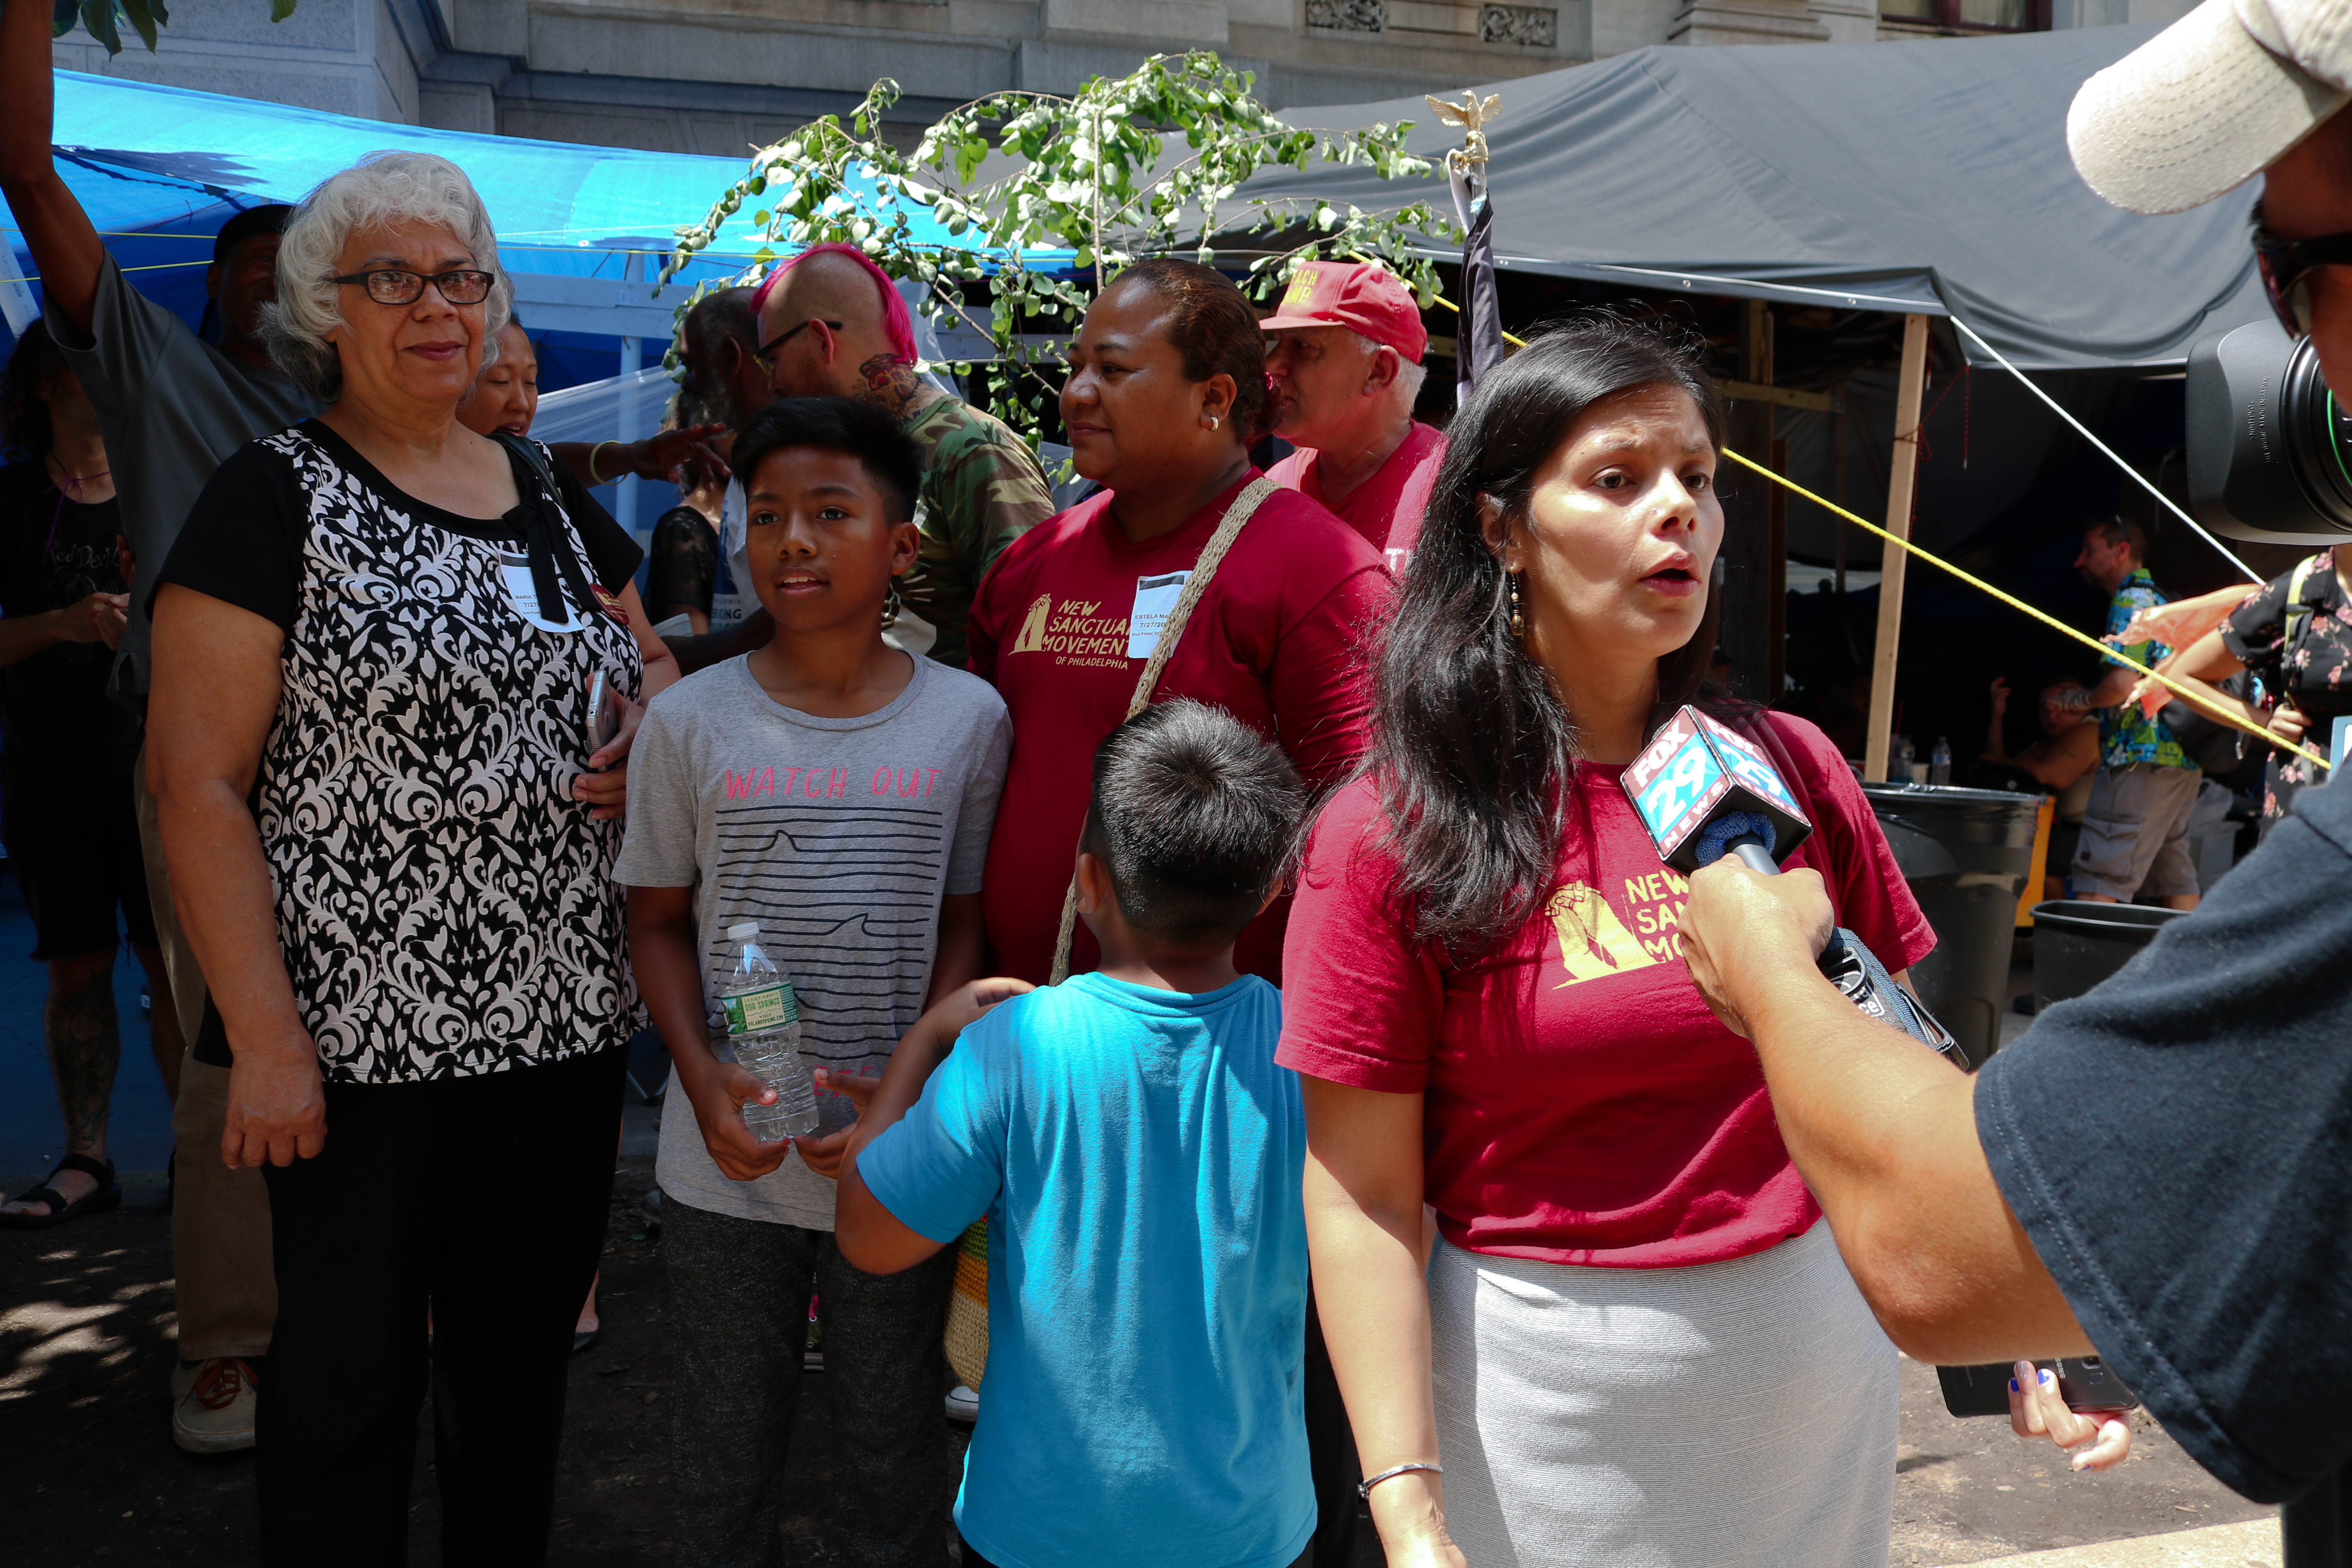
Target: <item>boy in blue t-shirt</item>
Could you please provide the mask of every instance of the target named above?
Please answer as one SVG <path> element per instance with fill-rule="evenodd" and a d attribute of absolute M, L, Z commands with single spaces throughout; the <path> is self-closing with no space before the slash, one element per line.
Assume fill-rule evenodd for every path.
<path fill-rule="evenodd" d="M 1234 940 L 1276 890 L 1305 796 L 1279 750 L 1221 710 L 1178 700 L 1149 708 L 1105 739 L 1094 758 L 1093 795 L 1077 863 L 1078 909 L 1102 946 L 1101 969 L 979 1011 L 1020 982 L 981 981 L 927 1013 L 898 1047 L 851 1142 L 839 1183 L 835 1234 L 844 1257 L 876 1274 L 917 1267 L 984 1215 L 989 1224 L 990 1349 L 984 1393 L 955 1513 L 970 1563 L 1005 1568 L 1097 1568 L 1109 1563 L 1192 1568 L 1280 1568 L 1306 1559 L 1317 1522 L 1301 1395 L 1308 1263 L 1300 1198 L 1306 1135 L 1297 1078 L 1273 1059 L 1280 1026 L 1279 992 L 1234 967 Z"/>

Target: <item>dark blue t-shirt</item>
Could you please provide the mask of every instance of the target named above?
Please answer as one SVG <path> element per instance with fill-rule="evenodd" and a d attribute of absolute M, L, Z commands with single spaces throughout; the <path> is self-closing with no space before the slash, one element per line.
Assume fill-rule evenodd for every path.
<path fill-rule="evenodd" d="M 2169 923 L 2120 974 L 2085 997 L 2053 1007 L 1983 1069 L 1975 1101 L 1978 1130 L 1997 1183 L 2093 1342 L 2193 1458 L 2233 1489 L 2260 1502 L 2288 1500 L 2352 1458 L 2352 786 L 2305 789 L 2259 850 L 2217 885 L 2192 918 Z"/>

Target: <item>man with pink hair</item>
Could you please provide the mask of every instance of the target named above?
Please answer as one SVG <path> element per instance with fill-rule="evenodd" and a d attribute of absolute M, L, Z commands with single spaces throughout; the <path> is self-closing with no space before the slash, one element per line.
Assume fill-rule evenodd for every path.
<path fill-rule="evenodd" d="M 924 455 L 926 467 L 916 518 L 921 536 L 921 559 L 899 585 L 900 606 L 890 636 L 899 646 L 961 668 L 965 662 L 964 625 L 982 576 L 1008 543 L 1055 510 L 1046 477 L 1025 442 L 1002 422 L 919 377 L 913 327 L 908 306 L 887 276 L 855 246 L 814 246 L 775 270 L 760 285 L 753 298 L 761 363 L 779 396 L 844 395 L 872 403 L 899 418 Z M 734 524 L 724 541 L 740 581 L 749 582 L 742 529 Z M 764 641 L 768 628 L 761 615 L 744 623 L 741 647 Z"/>

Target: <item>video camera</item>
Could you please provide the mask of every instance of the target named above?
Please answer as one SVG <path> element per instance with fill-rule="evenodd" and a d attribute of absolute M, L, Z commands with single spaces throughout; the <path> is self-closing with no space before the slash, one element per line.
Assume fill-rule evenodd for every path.
<path fill-rule="evenodd" d="M 2187 473 L 2191 512 L 2216 531 L 2249 542 L 2328 545 L 2352 536 L 2352 412 L 2338 405 L 2321 375 L 2316 353 L 2308 339 L 2293 340 L 2275 321 L 2265 320 L 2202 339 L 2190 352 L 2186 376 Z"/>

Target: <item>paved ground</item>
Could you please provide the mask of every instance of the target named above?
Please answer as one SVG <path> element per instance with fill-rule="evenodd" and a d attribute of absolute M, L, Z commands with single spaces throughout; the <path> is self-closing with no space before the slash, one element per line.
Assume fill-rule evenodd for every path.
<path fill-rule="evenodd" d="M 248 1462 L 239 1456 L 199 1460 L 170 1446 L 164 1384 L 173 1359 L 168 1224 L 160 1175 L 131 1177 L 125 1210 L 51 1232 L 0 1234 L 0 1451 L 9 1458 L 8 1560 L 26 1563 L 228 1565 L 255 1557 Z M 2108 1477 L 2075 1477 L 2045 1448 L 2017 1444 L 2000 1421 L 1956 1421 L 1944 1414 L 1931 1370 L 1906 1363 L 1893 1563 L 1946 1568 L 2000 1560 L 2026 1568 L 2274 1568 L 2280 1561 L 2272 1511 L 2242 1501 L 2200 1471 L 2144 1419 L 2134 1460 Z M 608 1237 L 603 1342 L 574 1363 L 554 1563 L 590 1568 L 667 1562 L 665 1402 L 669 1384 L 658 1230 L 642 1205 L 649 1185 L 654 1113 L 635 1105 Z M 40 971 L 19 957 L 32 943 L 12 884 L 0 878 L 0 1190 L 15 1191 L 55 1152 L 55 1110 L 39 1047 Z M 158 1172 L 167 1142 L 167 1120 L 138 1019 L 136 972 L 127 960 L 119 973 L 128 1037 L 115 1121 L 125 1170 Z M 790 1483 L 794 1563 L 831 1565 L 817 1511 L 828 1482 L 827 1417 L 821 1375 L 803 1404 Z M 420 1443 L 411 1560 L 436 1562 L 429 1444 Z M 1378 1554 L 1368 1540 L 1359 1568 L 1376 1568 Z"/>

